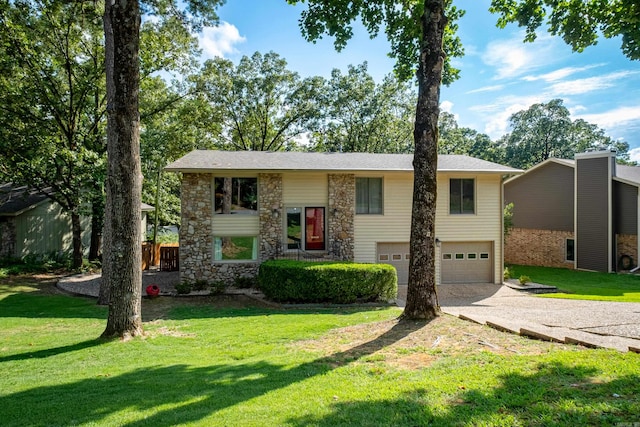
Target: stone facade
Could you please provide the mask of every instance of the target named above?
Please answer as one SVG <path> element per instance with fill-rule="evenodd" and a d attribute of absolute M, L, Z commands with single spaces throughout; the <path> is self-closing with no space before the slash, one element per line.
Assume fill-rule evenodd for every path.
<path fill-rule="evenodd" d="M 16 235 L 15 224 L 13 219 L 8 219 L 10 220 L 0 222 L 0 258 L 11 257 L 15 256 L 16 246 Z"/>
<path fill-rule="evenodd" d="M 615 261 L 618 263 L 617 268 L 620 269 L 621 267 L 620 262 L 620 258 L 624 255 L 631 257 L 632 268 L 638 265 L 638 239 L 637 235 L 616 234 L 616 237 L 617 247 L 616 247 L 618 259 Z"/>
<path fill-rule="evenodd" d="M 566 239 L 574 239 L 573 232 L 559 231 L 526 229 L 518 228 L 512 228 L 505 240 L 505 264 L 513 264 L 565 268 L 573 269 L 575 264 L 571 261 L 566 261 Z"/>
<path fill-rule="evenodd" d="M 182 181 L 181 195 L 182 213 L 182 224 L 180 232 L 180 264 L 181 280 L 185 281 L 206 280 L 211 282 L 219 280 L 231 285 L 237 277 L 253 277 L 257 275 L 260 262 L 278 257 L 283 251 L 284 225 L 283 177 L 278 173 L 264 173 L 258 175 L 259 259 L 254 262 L 213 262 L 213 247 L 212 220 L 214 211 L 212 190 L 213 174 L 184 173 Z M 355 174 L 328 174 L 327 248 L 328 256 L 334 259 L 353 260 L 354 256 L 355 178 Z"/>
<path fill-rule="evenodd" d="M 189 174 L 185 173 L 182 180 L 181 195 L 181 213 L 182 223 L 180 231 L 180 248 L 179 252 L 180 262 L 180 275 L 182 281 L 206 280 L 210 282 L 221 281 L 227 284 L 233 284 L 237 277 L 256 277 L 258 269 L 258 263 L 254 262 L 244 263 L 213 263 L 213 254 L 212 216 L 214 211 L 212 190 L 213 178 L 212 174 Z"/>
<path fill-rule="evenodd" d="M 259 209 L 259 220 L 260 234 L 259 238 L 260 250 L 260 261 L 276 258 L 282 251 L 282 237 L 284 233 L 283 226 L 283 217 L 282 174 L 259 174 L 258 179 Z"/>
<path fill-rule="evenodd" d="M 329 253 L 333 258 L 343 260 L 354 260 L 354 227 L 355 205 L 355 175 L 351 174 L 328 174 L 328 186 L 329 190 L 328 199 L 328 247 Z"/>

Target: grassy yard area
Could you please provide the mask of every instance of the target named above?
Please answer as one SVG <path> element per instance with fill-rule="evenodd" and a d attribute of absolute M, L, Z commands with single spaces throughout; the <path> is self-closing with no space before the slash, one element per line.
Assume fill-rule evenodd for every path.
<path fill-rule="evenodd" d="M 60 295 L 46 279 L 8 277 L 0 280 L 0 426 L 66 426 L 70 425 L 157 426 L 360 426 L 477 425 L 500 426 L 527 425 L 617 425 L 640 422 L 640 355 L 546 343 L 511 335 L 445 315 L 431 322 L 397 322 L 398 308 L 357 307 L 340 309 L 276 310 L 229 297 L 159 299 L 142 301 L 146 337 L 125 342 L 96 340 L 105 327 L 106 310 L 91 300 Z"/>
<path fill-rule="evenodd" d="M 631 274 L 621 274 L 589 272 L 555 268 L 524 266 L 517 265 L 509 267 L 513 278 L 517 278 L 523 275 L 527 276 L 536 283 L 555 286 L 559 289 L 560 293 L 540 295 L 549 298 L 560 298 L 628 302 L 640 302 L 640 276 Z"/>

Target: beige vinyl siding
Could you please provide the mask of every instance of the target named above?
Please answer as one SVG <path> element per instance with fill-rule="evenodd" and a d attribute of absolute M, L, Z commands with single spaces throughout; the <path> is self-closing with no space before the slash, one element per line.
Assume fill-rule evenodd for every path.
<path fill-rule="evenodd" d="M 359 262 L 376 262 L 376 256 L 377 242 L 391 242 L 396 243 L 409 242 L 410 236 L 411 208 L 413 181 L 412 173 L 393 173 L 383 174 L 358 172 L 355 177 L 383 177 L 383 214 L 356 214 L 354 221 L 354 232 L 355 236 L 354 247 L 354 261 Z"/>
<path fill-rule="evenodd" d="M 455 242 L 472 242 L 489 241 L 493 242 L 494 252 L 492 256 L 495 261 L 494 273 L 493 277 L 497 283 L 502 276 L 502 211 L 501 176 L 493 174 L 488 175 L 478 174 L 451 174 L 439 173 L 438 178 L 438 200 L 436 212 L 436 237 L 442 241 Z M 475 178 L 475 213 L 450 215 L 449 210 L 449 178 Z M 436 281 L 440 284 L 440 262 L 436 262 Z M 436 254 L 438 261 L 441 256 L 441 250 L 437 247 Z"/>
<path fill-rule="evenodd" d="M 285 173 L 283 176 L 283 200 L 285 207 L 325 207 L 328 203 L 328 173 Z"/>

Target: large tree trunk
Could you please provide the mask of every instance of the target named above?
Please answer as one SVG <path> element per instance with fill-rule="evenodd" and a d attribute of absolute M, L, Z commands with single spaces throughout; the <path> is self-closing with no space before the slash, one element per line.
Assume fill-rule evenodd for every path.
<path fill-rule="evenodd" d="M 82 231 L 79 212 L 78 214 L 77 209 L 71 209 L 72 235 L 72 244 L 73 248 L 72 261 L 72 265 L 74 269 L 79 269 L 82 265 L 83 261 L 82 242 Z"/>
<path fill-rule="evenodd" d="M 91 223 L 91 234 L 89 254 L 89 260 L 92 261 L 99 259 L 101 247 L 104 222 L 104 212 L 105 206 L 101 186 L 97 185 L 94 189 L 94 195 L 92 196 L 91 207 L 92 212 Z"/>
<path fill-rule="evenodd" d="M 113 45 L 107 44 L 107 49 L 113 48 L 113 68 L 111 75 L 112 81 L 107 81 L 107 90 L 113 90 L 108 107 L 107 143 L 108 165 L 105 220 L 105 237 L 108 241 L 103 258 L 108 270 L 109 310 L 107 325 L 102 337 L 126 337 L 142 335 L 141 306 L 141 168 L 140 164 L 138 95 L 139 91 L 139 38 L 140 18 L 139 3 L 135 0 L 107 0 L 105 7 L 105 31 L 110 22 Z"/>
<path fill-rule="evenodd" d="M 425 0 L 424 13 L 421 20 L 422 28 L 422 44 L 420 53 L 418 75 L 418 96 L 414 134 L 415 148 L 413 164 L 414 168 L 414 190 L 412 210 L 410 249 L 410 265 L 406 306 L 402 317 L 413 319 L 431 319 L 437 316 L 440 312 L 436 290 L 435 275 L 435 220 L 437 189 L 437 149 L 440 88 L 444 61 L 443 39 L 446 22 L 444 0 Z"/>

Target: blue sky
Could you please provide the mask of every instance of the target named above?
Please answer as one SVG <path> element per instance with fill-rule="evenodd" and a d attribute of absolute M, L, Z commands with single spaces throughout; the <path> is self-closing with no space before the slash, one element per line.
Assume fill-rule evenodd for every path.
<path fill-rule="evenodd" d="M 560 38 L 541 33 L 534 43 L 522 43 L 524 31 L 513 24 L 502 30 L 495 27 L 496 17 L 487 11 L 491 0 L 456 0 L 457 6 L 468 11 L 459 23 L 459 34 L 465 49 L 465 57 L 455 59 L 454 65 L 460 69 L 463 77 L 441 91 L 441 108 L 455 115 L 460 126 L 469 127 L 488 135 L 494 140 L 508 132 L 508 119 L 510 115 L 533 104 L 562 98 L 573 119 L 581 118 L 606 130 L 609 136 L 626 140 L 632 149 L 632 157 L 640 162 L 640 61 L 631 61 L 621 53 L 619 40 L 600 39 L 599 44 L 580 53 L 574 53 Z M 313 44 L 304 40 L 297 25 L 303 6 L 290 6 L 283 0 L 227 0 L 227 4 L 219 9 L 220 26 L 203 30 L 200 40 L 204 58 L 220 56 L 236 61 L 244 55 L 274 51 L 286 59 L 290 69 L 304 77 L 314 75 L 329 77 L 332 69 L 337 68 L 345 72 L 349 64 L 357 65 L 367 60 L 370 74 L 379 81 L 393 69 L 394 61 L 387 57 L 389 45 L 383 34 L 373 41 L 362 27 L 357 27 L 353 38 L 342 52 L 336 53 L 331 39 L 326 38 Z"/>

